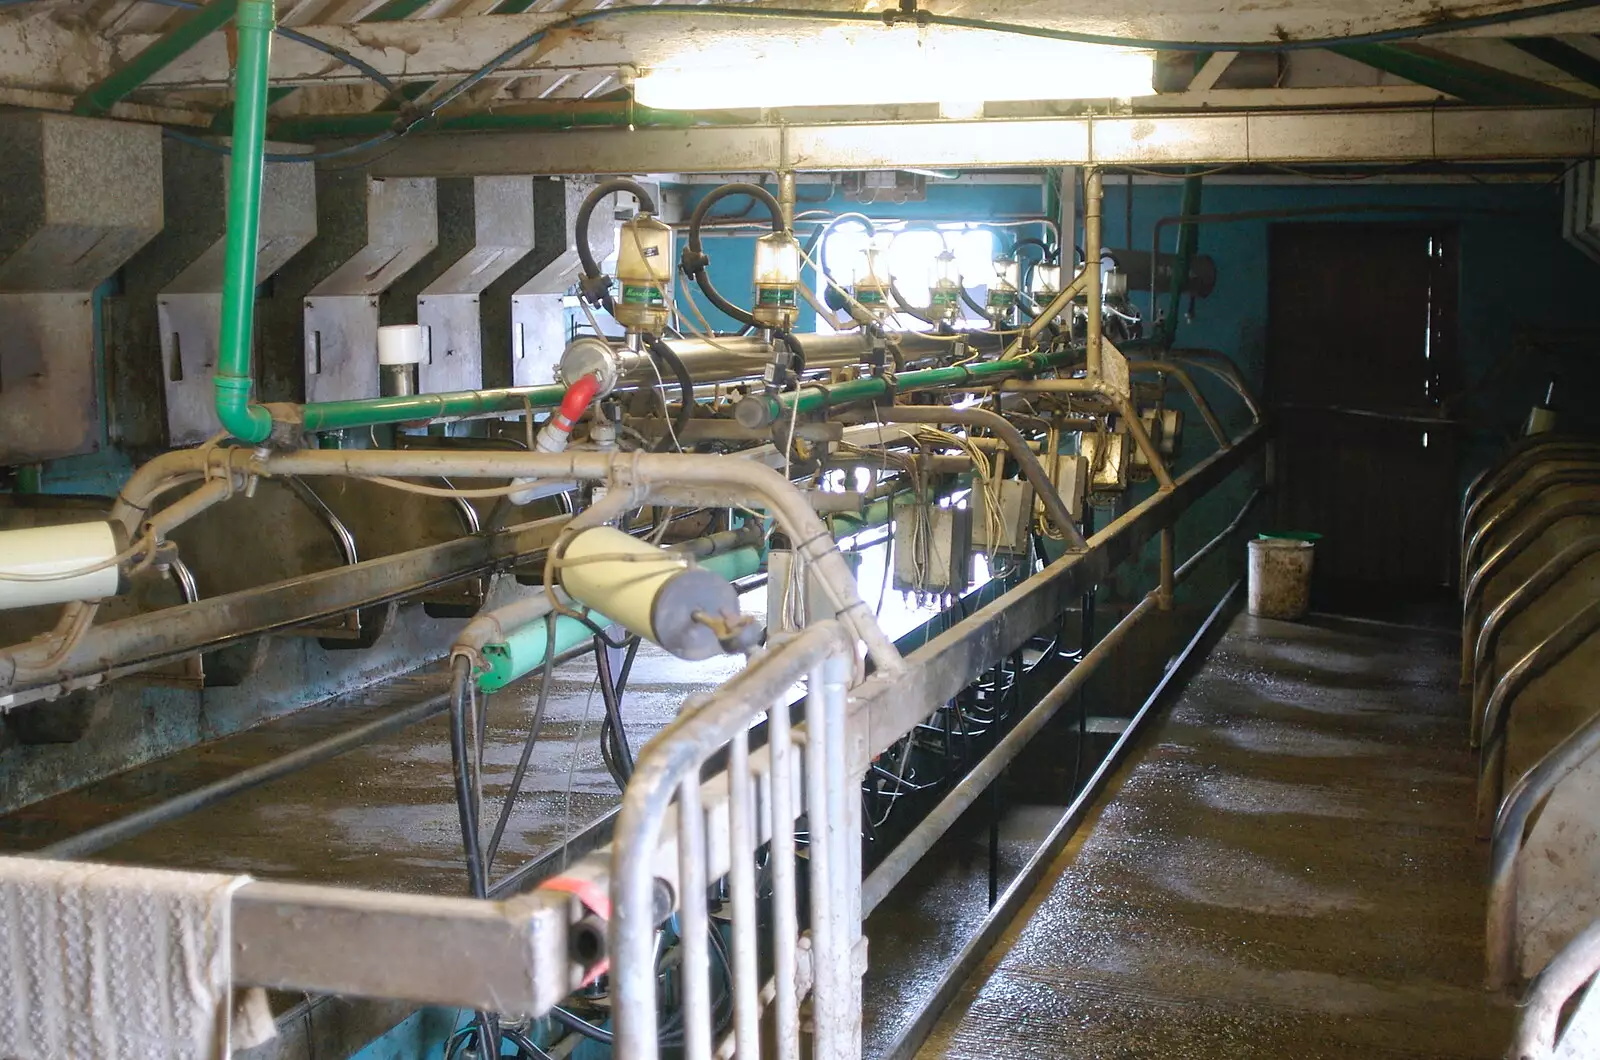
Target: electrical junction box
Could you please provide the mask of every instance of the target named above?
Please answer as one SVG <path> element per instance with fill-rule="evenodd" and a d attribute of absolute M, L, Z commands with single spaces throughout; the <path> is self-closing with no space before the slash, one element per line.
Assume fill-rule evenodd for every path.
<path fill-rule="evenodd" d="M 1141 420 L 1157 449 L 1164 457 L 1176 456 L 1182 425 L 1182 411 L 1175 409 L 1161 409 L 1159 423 L 1157 419 L 1158 413 L 1156 409 L 1148 409 L 1141 413 Z M 1148 461 L 1143 452 L 1135 446 L 1132 453 L 1135 466 L 1148 467 Z"/>
<path fill-rule="evenodd" d="M 1059 453 L 1055 458 L 1052 476 L 1057 492 L 1074 520 L 1080 520 L 1083 515 L 1084 500 L 1087 489 L 1088 473 L 1087 462 L 1081 454 Z M 1042 502 L 1035 506 L 1042 512 Z"/>
<path fill-rule="evenodd" d="M 1087 432 L 1081 436 L 1080 453 L 1090 472 L 1089 487 L 1091 491 L 1118 491 L 1127 489 L 1131 451 L 1133 447 L 1131 436 L 1122 432 L 1111 433 Z"/>
<path fill-rule="evenodd" d="M 894 527 L 894 585 L 897 590 L 925 593 L 961 593 L 970 586 L 973 578 L 972 515 L 970 508 L 936 507 L 908 500 L 896 503 Z"/>
<path fill-rule="evenodd" d="M 994 484 L 995 504 L 1001 526 L 1001 532 L 997 541 L 990 541 L 990 492 L 974 484 L 971 505 L 975 510 L 972 522 L 972 540 L 974 546 L 987 552 L 1025 555 L 1029 553 L 1034 496 L 1031 485 L 1024 481 L 1007 479 Z"/>
<path fill-rule="evenodd" d="M 798 603 L 797 622 L 788 619 L 795 582 L 793 575 L 795 556 L 792 550 L 772 550 L 768 552 L 767 615 L 768 630 L 797 629 L 814 621 L 834 618 L 837 613 L 821 582 L 807 563 L 803 597 Z M 842 552 L 854 575 L 858 576 L 862 558 L 859 552 Z"/>

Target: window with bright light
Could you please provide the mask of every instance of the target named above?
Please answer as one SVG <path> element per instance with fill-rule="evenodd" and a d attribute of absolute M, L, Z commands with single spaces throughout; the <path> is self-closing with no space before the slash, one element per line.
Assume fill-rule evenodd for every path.
<path fill-rule="evenodd" d="M 989 282 L 995 275 L 993 261 L 996 249 L 993 231 L 966 223 L 938 224 L 937 231 L 927 228 L 889 230 L 879 227 L 877 239 L 880 246 L 887 242 L 887 268 L 899 292 L 913 306 L 926 307 L 929 301 L 936 256 L 947 247 L 954 253 L 963 282 L 978 305 L 985 302 Z M 835 227 L 823 241 L 821 261 L 836 282 L 847 287 L 864 268 L 869 239 L 864 225 L 848 220 Z M 892 318 L 895 325 L 907 330 L 925 330 L 930 326 L 901 312 Z M 975 326 L 987 326 L 987 321 L 963 304 L 964 317 Z M 825 321 L 819 321 L 819 330 L 831 330 Z"/>

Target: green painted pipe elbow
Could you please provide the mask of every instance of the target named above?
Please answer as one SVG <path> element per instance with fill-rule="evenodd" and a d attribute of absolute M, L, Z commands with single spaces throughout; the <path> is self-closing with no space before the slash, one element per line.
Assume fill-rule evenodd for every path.
<path fill-rule="evenodd" d="M 274 427 L 269 410 L 252 401 L 251 349 L 257 280 L 257 261 L 271 43 L 275 21 L 274 0 L 239 0 L 235 21 L 239 35 L 235 75 L 236 83 L 225 250 L 225 270 L 217 364 L 214 385 L 216 411 L 222 427 L 238 440 L 254 444 L 268 440 Z"/>

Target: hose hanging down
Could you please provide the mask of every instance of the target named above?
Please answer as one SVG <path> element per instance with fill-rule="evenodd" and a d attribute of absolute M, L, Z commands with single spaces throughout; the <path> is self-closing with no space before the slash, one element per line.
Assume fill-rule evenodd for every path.
<path fill-rule="evenodd" d="M 690 218 L 687 243 L 680 257 L 680 267 L 684 273 L 696 282 L 712 305 L 725 315 L 747 327 L 761 327 L 751 313 L 729 302 L 716 290 L 709 276 L 710 257 L 704 253 L 700 236 L 701 227 L 712 205 L 729 195 L 740 194 L 749 195 L 767 208 L 771 217 L 772 232 L 780 233 L 786 230 L 781 207 L 776 198 L 763 187 L 755 184 L 736 182 L 718 187 L 706 195 L 697 205 Z"/>
<path fill-rule="evenodd" d="M 657 209 L 656 202 L 648 190 L 635 181 L 623 177 L 602 182 L 589 192 L 580 205 L 575 220 L 575 246 L 580 262 L 583 275 L 580 287 L 585 298 L 592 304 L 601 305 L 609 314 L 615 311 L 610 292 L 610 280 L 602 273 L 588 240 L 590 222 L 593 212 L 601 200 L 612 194 L 627 192 L 633 195 L 644 213 L 655 214 Z"/>

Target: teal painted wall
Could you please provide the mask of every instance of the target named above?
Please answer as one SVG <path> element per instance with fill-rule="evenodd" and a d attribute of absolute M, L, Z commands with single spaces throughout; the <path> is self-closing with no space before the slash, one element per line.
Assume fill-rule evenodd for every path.
<path fill-rule="evenodd" d="M 1211 184 L 1205 188 L 1202 209 L 1208 213 L 1334 205 L 1377 204 L 1428 207 L 1417 212 L 1306 218 L 1315 222 L 1404 223 L 1429 222 L 1454 226 L 1458 234 L 1458 355 L 1462 382 L 1468 393 L 1457 413 L 1473 424 L 1463 432 L 1461 484 L 1497 457 L 1555 374 L 1565 425 L 1600 430 L 1600 418 L 1587 398 L 1600 383 L 1600 350 L 1575 346 L 1562 353 L 1533 349 L 1524 340 L 1533 334 L 1600 328 L 1600 305 L 1590 294 L 1600 277 L 1600 269 L 1561 238 L 1561 198 L 1559 184 L 1404 184 L 1356 186 L 1330 183 L 1286 185 Z M 1196 301 L 1194 319 L 1179 322 L 1178 344 L 1213 348 L 1233 356 L 1261 393 L 1270 397 L 1270 380 L 1265 378 L 1268 315 L 1269 235 L 1272 221 L 1258 220 L 1202 225 L 1199 250 L 1216 260 L 1219 280 L 1211 297 Z M 1176 184 L 1135 184 L 1132 190 L 1132 247 L 1148 251 L 1155 221 L 1180 211 L 1181 187 Z M 1248 494 L 1249 485 L 1236 481 L 1206 500 L 1180 527 L 1179 558 L 1202 542 Z M 1109 177 L 1105 191 L 1103 236 L 1107 247 L 1126 247 L 1128 190 L 1121 178 Z M 1156 557 L 1151 549 L 1118 580 L 1129 592 L 1155 579 Z M 1207 396 L 1231 424 L 1238 423 L 1238 404 L 1217 386 L 1206 384 Z M 1210 444 L 1199 421 L 1188 419 L 1184 442 L 1202 452 Z M 1203 577 L 1196 592 L 1220 592 L 1220 580 Z M 1166 226 L 1162 236 L 1165 251 L 1176 247 L 1176 227 Z M 1148 312 L 1148 296 L 1135 296 Z"/>

